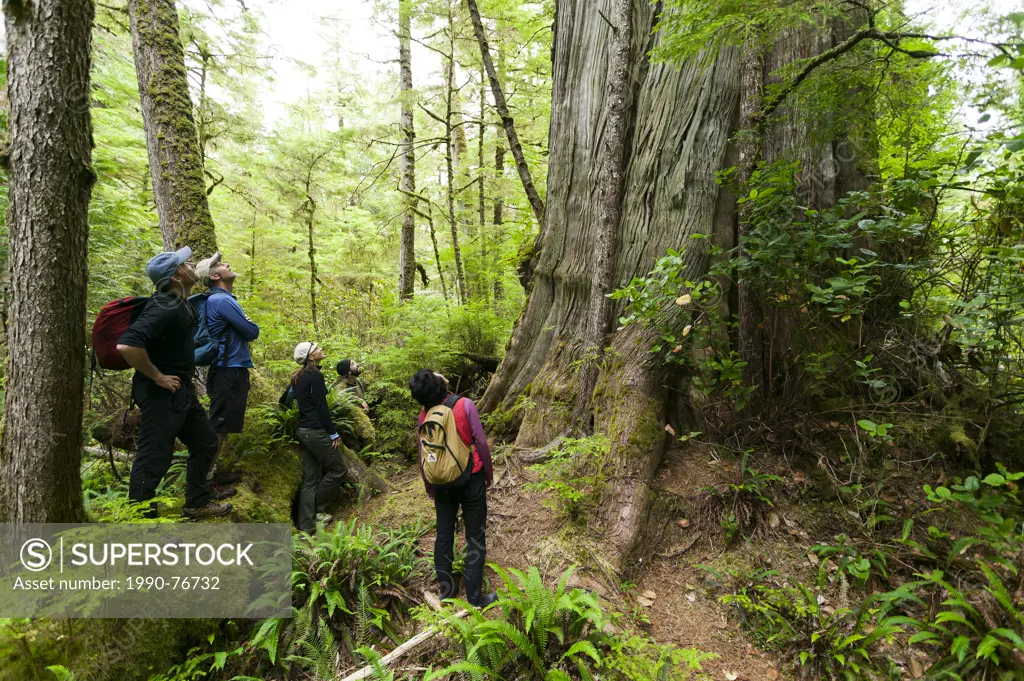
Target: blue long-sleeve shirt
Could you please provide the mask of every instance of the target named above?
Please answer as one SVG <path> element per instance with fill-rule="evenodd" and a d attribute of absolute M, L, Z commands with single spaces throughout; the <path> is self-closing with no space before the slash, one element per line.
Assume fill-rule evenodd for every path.
<path fill-rule="evenodd" d="M 259 327 L 246 316 L 234 295 L 220 287 L 211 289 L 209 298 L 206 303 L 207 325 L 211 338 L 219 340 L 217 356 L 213 362 L 214 366 L 229 367 L 252 368 L 253 364 L 248 344 L 259 337 Z"/>

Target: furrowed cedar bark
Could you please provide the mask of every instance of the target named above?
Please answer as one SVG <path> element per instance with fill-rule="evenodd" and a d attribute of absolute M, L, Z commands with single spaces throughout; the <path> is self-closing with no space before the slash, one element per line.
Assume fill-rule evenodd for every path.
<path fill-rule="evenodd" d="M 762 107 L 764 79 L 764 62 L 761 48 L 753 44 L 746 44 L 743 49 L 740 67 L 740 128 L 737 146 L 739 154 L 736 181 L 741 193 L 747 190 L 761 152 L 761 128 L 756 124 Z M 763 373 L 764 369 L 762 340 L 759 328 L 763 318 L 759 297 L 755 287 L 748 280 L 747 276 L 741 273 L 737 282 L 738 304 L 737 352 L 746 365 L 743 369 L 743 383 L 764 389 Z M 739 209 L 737 235 L 741 249 L 739 258 L 749 262 L 749 255 L 744 246 L 744 242 L 749 236 L 749 202 Z"/>
<path fill-rule="evenodd" d="M 401 232 L 399 267 L 400 273 L 400 296 L 404 301 L 414 297 L 416 267 L 415 248 L 415 214 L 416 200 L 414 196 L 415 190 L 415 160 L 413 148 L 415 137 L 413 109 L 413 90 L 411 44 L 411 0 L 399 0 L 400 89 L 402 141 L 401 150 L 401 188 L 406 206 Z"/>
<path fill-rule="evenodd" d="M 515 160 L 518 173 L 524 189 L 538 223 L 543 225 L 545 206 L 534 184 L 515 126 L 514 120 L 509 111 L 499 78 L 491 56 L 478 5 L 476 0 L 466 0 L 476 38 L 480 48 L 483 63 L 487 72 L 496 109 L 504 127 L 510 150 Z"/>
<path fill-rule="evenodd" d="M 594 287 L 595 243 L 600 243 L 601 152 L 612 129 L 608 71 L 613 63 L 611 30 L 618 0 L 556 0 L 548 198 L 530 297 L 508 344 L 506 355 L 479 404 L 482 411 L 504 410 L 518 426 L 517 447 L 541 448 L 570 429 L 581 392 L 579 367 L 591 345 L 591 315 L 599 288 Z M 729 243 L 736 228 L 735 197 L 720 189 L 716 176 L 721 169 L 738 163 L 735 145 L 730 143 L 739 124 L 741 51 L 728 46 L 715 53 L 706 67 L 702 62 L 651 63 L 648 56 L 662 37 L 654 30 L 661 4 L 633 0 L 628 73 L 633 105 L 629 110 L 611 289 L 647 274 L 669 248 L 683 251 L 687 279 L 696 280 L 707 274 L 710 258 L 707 243 Z M 670 375 L 651 350 L 659 338 L 661 324 L 632 325 L 611 334 L 590 400 L 594 431 L 607 435 L 611 445 L 607 485 L 595 523 L 605 541 L 602 552 L 614 566 L 630 567 L 650 507 L 651 483 L 666 443 L 665 422 L 671 395 L 690 395 L 687 377 Z M 839 179 L 829 169 L 835 162 L 832 143 L 818 144 L 802 118 L 778 109 L 781 120 L 766 128 L 763 156 L 767 162 L 782 157 L 802 160 L 808 197 L 803 206 L 834 206 Z M 828 49 L 829 32 L 806 31 L 785 37 L 767 50 L 766 71 Z M 658 312 L 660 322 L 682 325 L 688 313 L 670 302 Z M 613 318 L 622 312 L 622 301 L 611 304 Z M 694 240 L 691 236 L 708 234 L 714 238 Z"/>
<path fill-rule="evenodd" d="M 216 236 L 207 198 L 202 159 L 188 86 L 177 11 L 173 0 L 128 0 L 134 59 L 136 67 L 153 190 L 164 247 L 168 249 L 190 246 L 196 259 L 203 258 L 217 250 Z"/>
<path fill-rule="evenodd" d="M 3 433 L 0 450 L 0 514 L 7 522 L 28 523 L 84 522 L 81 488 L 82 423 L 85 356 L 88 208 L 95 176 L 91 164 L 92 134 L 90 114 L 90 46 L 94 9 L 92 0 L 38 0 L 31 3 L 10 2 L 4 4 L 7 45 L 10 151 L 8 166 L 10 267 L 7 374 Z"/>
<path fill-rule="evenodd" d="M 590 433 L 591 398 L 597 378 L 598 362 L 605 347 L 606 336 L 610 322 L 611 302 L 607 296 L 612 291 L 623 179 L 625 145 L 633 92 L 630 82 L 630 71 L 632 31 L 632 0 L 615 0 L 610 18 L 612 23 L 609 47 L 605 102 L 606 110 L 602 146 L 598 159 L 597 180 L 598 221 L 590 293 L 589 326 L 586 331 L 585 352 L 573 414 L 573 429 L 581 433 Z"/>

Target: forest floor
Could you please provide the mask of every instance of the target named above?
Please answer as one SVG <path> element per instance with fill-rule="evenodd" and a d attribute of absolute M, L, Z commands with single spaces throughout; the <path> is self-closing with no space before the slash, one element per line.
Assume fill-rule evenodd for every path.
<path fill-rule="evenodd" d="M 668 451 L 654 481 L 658 495 L 675 498 L 677 515 L 689 514 L 691 518 L 665 518 L 674 528 L 647 550 L 652 559 L 641 562 L 625 575 L 615 574 L 602 567 L 585 528 L 563 524 L 551 507 L 549 496 L 526 487 L 538 478 L 536 471 L 503 462 L 496 463 L 495 484 L 488 495 L 488 562 L 524 570 L 536 565 L 547 582 L 554 584 L 567 568 L 577 566 L 568 584 L 594 591 L 660 643 L 667 643 L 715 655 L 702 664 L 701 679 L 761 681 L 790 677 L 791 662 L 757 649 L 717 597 L 713 576 L 700 565 L 726 571 L 732 566 L 771 567 L 783 574 L 805 578 L 814 572 L 808 549 L 818 541 L 833 538 L 820 533 L 834 529 L 833 515 L 807 504 L 792 503 L 799 493 L 784 494 L 788 501 L 777 505 L 755 537 L 725 545 L 717 517 L 707 511 L 708 490 L 726 488 L 737 464 L 717 462 L 699 444 Z M 391 479 L 395 491 L 375 497 L 362 506 L 338 515 L 356 515 L 363 521 L 395 526 L 433 518 L 433 508 L 415 468 L 409 467 Z M 801 474 L 787 474 L 779 484 L 792 491 L 806 483 Z M 420 540 L 425 554 L 432 553 L 434 537 L 433 530 Z M 497 577 L 488 570 L 492 584 Z"/>

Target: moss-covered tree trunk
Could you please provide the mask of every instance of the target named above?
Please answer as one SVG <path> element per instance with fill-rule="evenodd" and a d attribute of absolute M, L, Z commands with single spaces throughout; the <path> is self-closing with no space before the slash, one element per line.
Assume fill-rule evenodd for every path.
<path fill-rule="evenodd" d="M 201 155 L 189 92 L 177 11 L 173 0 L 128 0 L 133 46 L 153 189 L 165 250 L 190 245 L 196 258 L 206 257 L 217 250 L 215 231 L 208 204 Z"/>
<path fill-rule="evenodd" d="M 414 98 L 412 71 L 411 42 L 411 0 L 399 0 L 399 52 L 402 143 L 400 151 L 401 169 L 400 189 L 403 193 L 403 199 L 407 204 L 401 229 L 399 266 L 400 274 L 400 297 L 404 300 L 412 299 L 414 293 L 416 268 L 415 245 L 415 209 L 417 201 L 414 195 L 415 189 L 415 160 L 414 151 L 415 135 L 413 109 Z"/>
<path fill-rule="evenodd" d="M 479 406 L 486 411 L 529 405 L 519 413 L 518 447 L 540 447 L 569 431 L 578 399 L 590 400 L 594 429 L 611 440 L 613 466 L 599 512 L 599 529 L 607 544 L 603 553 L 613 565 L 624 567 L 637 544 L 650 503 L 651 481 L 666 444 L 666 410 L 690 389 L 685 377 L 670 376 L 651 353 L 658 331 L 633 325 L 611 335 L 592 394 L 580 396 L 580 364 L 586 355 L 595 291 L 592 283 L 595 243 L 599 243 L 602 180 L 599 159 L 608 135 L 613 134 L 612 109 L 605 104 L 611 94 L 614 36 L 608 18 L 615 16 L 616 0 L 557 0 L 556 11 L 548 197 L 531 295 L 507 348 L 507 354 Z M 726 47 L 708 65 L 651 63 L 649 56 L 660 37 L 654 30 L 661 4 L 633 0 L 629 66 L 630 96 L 622 194 L 615 240 L 613 284 L 616 288 L 648 273 L 669 248 L 683 250 L 690 280 L 706 275 L 709 263 L 708 243 L 731 243 L 737 227 L 734 196 L 720 189 L 715 174 L 736 162 L 736 148 L 730 142 L 739 119 L 740 52 Z M 832 147 L 808 144 L 810 136 L 784 121 L 765 135 L 782 137 L 765 147 L 805 160 L 806 173 L 817 183 L 836 183 L 835 175 L 826 176 Z M 806 50 L 817 49 L 818 35 L 804 34 L 792 38 Z M 667 322 L 681 321 L 682 308 L 670 304 L 661 313 Z M 815 206 L 836 201 L 835 192 L 817 197 Z M 792 60 L 796 53 L 786 48 L 778 59 Z M 614 319 L 622 312 L 619 302 L 611 310 Z M 708 233 L 713 239 L 690 239 Z"/>
<path fill-rule="evenodd" d="M 10 292 L 8 351 L 3 433 L 0 445 L 0 515 L 7 521 L 45 523 L 84 521 L 80 475 L 85 355 L 88 211 L 94 177 L 91 162 L 92 136 L 90 113 L 90 43 L 94 9 L 92 0 L 37 0 L 31 3 L 11 2 L 4 3 L 7 48 L 10 148 L 8 171 L 9 202 L 7 220 L 10 243 Z"/>

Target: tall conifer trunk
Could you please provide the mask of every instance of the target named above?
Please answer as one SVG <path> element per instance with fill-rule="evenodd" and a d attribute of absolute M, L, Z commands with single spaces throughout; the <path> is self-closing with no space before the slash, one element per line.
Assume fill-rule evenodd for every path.
<path fill-rule="evenodd" d="M 401 232 L 399 267 L 400 271 L 400 297 L 407 300 L 412 298 L 414 294 L 416 269 L 415 246 L 415 215 L 414 211 L 417 202 L 415 196 L 415 166 L 414 147 L 415 137 L 413 107 L 413 90 L 411 44 L 411 0 L 399 0 L 400 86 L 402 138 L 401 155 L 401 177 L 400 186 L 406 206 Z"/>
<path fill-rule="evenodd" d="M 486 231 L 486 181 L 485 158 L 485 140 L 486 126 L 485 122 L 487 106 L 483 67 L 480 71 L 479 113 L 477 147 L 478 155 L 477 159 L 478 203 L 478 225 L 477 236 L 480 261 L 476 271 L 475 279 L 478 285 L 477 295 L 484 299 L 488 296 L 487 285 L 488 253 L 488 241 Z"/>
<path fill-rule="evenodd" d="M 192 247 L 196 259 L 206 257 L 218 249 L 207 198 L 202 159 L 188 86 L 175 0 L 128 0 L 133 46 L 153 189 L 164 246 L 168 250 L 187 245 Z"/>
<path fill-rule="evenodd" d="M 598 224 L 596 234 L 593 268 L 590 284 L 589 328 L 585 332 L 585 353 L 573 415 L 573 428 L 588 435 L 591 429 L 590 416 L 591 399 L 598 373 L 597 363 L 603 352 L 610 320 L 611 302 L 607 296 L 612 292 L 623 180 L 624 156 L 633 92 L 630 82 L 630 55 L 632 35 L 632 0 L 614 0 L 610 17 L 612 25 L 608 59 L 607 79 L 605 83 L 606 97 L 605 129 L 598 161 L 597 178 Z"/>
<path fill-rule="evenodd" d="M 468 300 L 468 295 L 459 235 L 457 215 L 455 205 L 455 157 L 458 153 L 456 133 L 453 120 L 455 116 L 454 108 L 456 95 L 454 87 L 455 69 L 455 46 L 454 23 L 451 5 L 449 1 L 448 15 L 449 54 L 445 66 L 445 152 L 448 212 L 456 270 L 456 285 L 460 304 L 465 304 Z"/>
<path fill-rule="evenodd" d="M 10 297 L 6 393 L 2 442 L 0 446 L 0 516 L 9 522 L 61 523 L 85 521 L 80 474 L 85 356 L 88 209 L 94 177 L 91 165 L 92 134 L 90 116 L 90 45 L 94 9 L 92 0 L 38 0 L 5 2 L 10 135 L 8 224 L 10 245 Z"/>
<path fill-rule="evenodd" d="M 615 566 L 628 567 L 649 512 L 652 479 L 666 444 L 666 415 L 671 396 L 689 395 L 688 379 L 668 374 L 651 350 L 660 336 L 657 326 L 632 325 L 611 334 L 591 392 L 577 370 L 593 340 L 592 314 L 605 287 L 594 287 L 594 245 L 602 243 L 602 152 L 616 129 L 615 110 L 604 104 L 614 96 L 614 21 L 620 0 L 556 0 L 548 194 L 531 294 L 510 340 L 505 357 L 480 403 L 482 411 L 507 410 L 520 419 L 517 441 L 519 447 L 540 447 L 570 430 L 579 400 L 589 401 L 594 431 L 607 435 L 611 446 L 609 480 L 596 521 L 606 545 L 601 552 Z M 612 289 L 620 287 L 635 277 L 646 275 L 669 248 L 682 250 L 689 280 L 701 279 L 709 270 L 708 242 L 726 243 L 735 229 L 735 198 L 720 190 L 716 173 L 735 162 L 731 142 L 739 116 L 740 50 L 726 48 L 711 57 L 709 65 L 652 63 L 649 56 L 661 37 L 655 30 L 661 3 L 633 0 L 628 72 L 630 87 L 622 191 L 614 240 Z M 822 171 L 832 158 L 831 145 L 810 144 L 813 136 L 784 120 L 766 132 L 768 151 L 804 159 L 804 181 L 835 186 L 837 178 Z M 769 70 L 817 48 L 821 37 L 809 32 L 789 37 L 793 44 L 776 48 Z M 671 303 L 659 312 L 663 322 L 680 324 L 685 310 Z M 835 201 L 835 191 L 815 193 L 812 205 L 826 206 Z M 528 395 L 525 410 L 515 415 L 518 397 Z M 620 301 L 611 307 L 611 319 L 622 313 Z M 711 234 L 712 240 L 690 237 Z"/>
<path fill-rule="evenodd" d="M 755 119 L 761 110 L 763 101 L 764 69 L 763 56 L 759 47 L 749 44 L 744 46 L 740 68 L 740 129 L 747 131 L 737 144 L 738 156 L 736 183 L 742 193 L 750 181 L 761 153 L 760 130 Z M 742 274 L 737 281 L 738 303 L 738 355 L 746 364 L 743 370 L 744 382 L 761 390 L 764 386 L 762 344 L 759 328 L 763 317 L 756 288 Z M 737 236 L 741 245 L 748 236 L 749 222 L 749 203 L 739 210 Z M 745 250 L 741 250 L 741 258 L 748 260 L 749 256 Z"/>
<path fill-rule="evenodd" d="M 496 109 L 502 121 L 521 181 L 538 223 L 543 223 L 545 206 L 534 184 L 515 126 L 514 120 L 510 113 L 498 75 L 493 62 L 478 5 L 476 0 L 466 0 L 477 41 L 481 52 L 482 60 L 488 75 Z"/>

